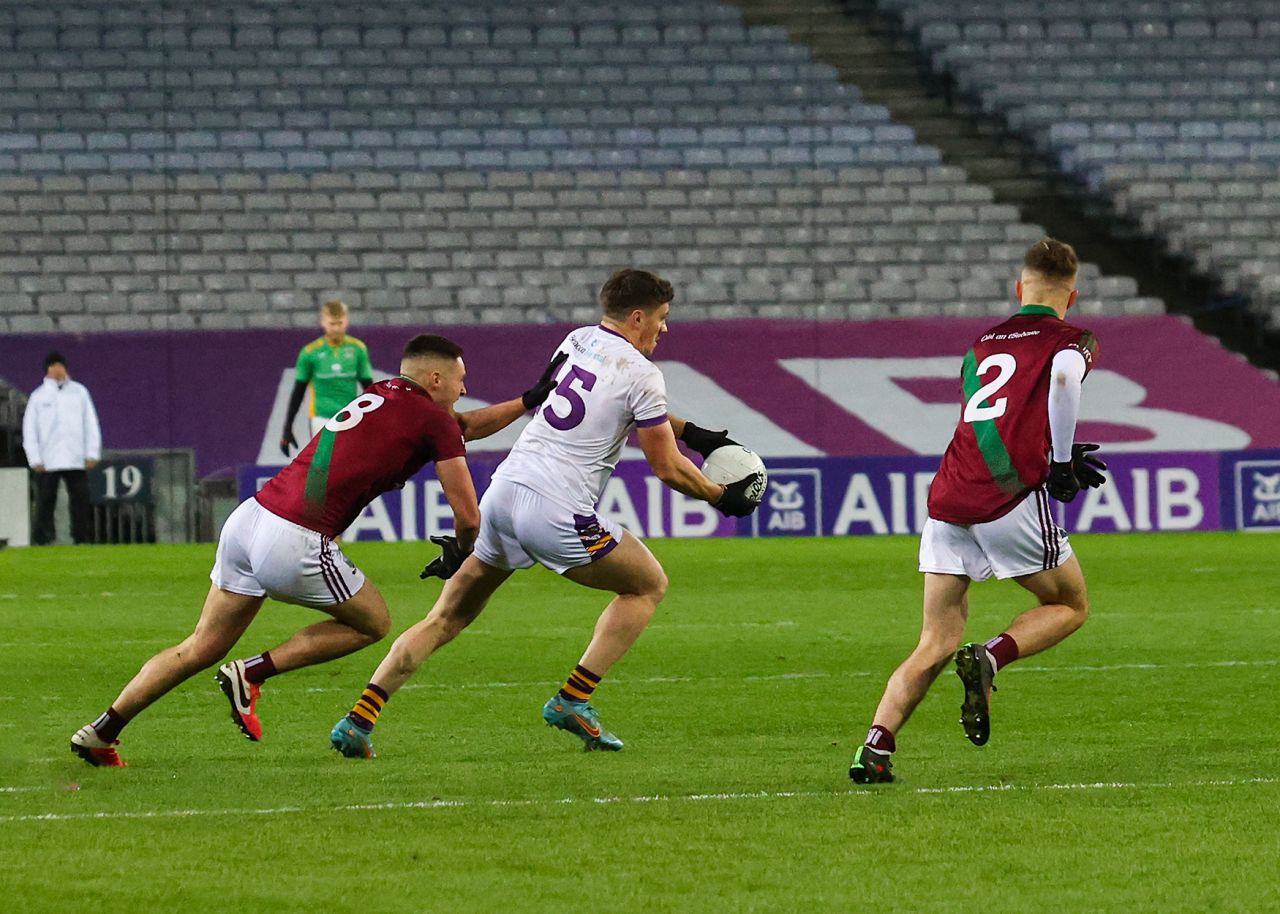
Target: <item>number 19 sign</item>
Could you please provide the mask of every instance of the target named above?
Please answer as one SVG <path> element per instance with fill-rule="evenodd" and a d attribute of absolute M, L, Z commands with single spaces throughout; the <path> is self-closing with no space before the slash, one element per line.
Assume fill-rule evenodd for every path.
<path fill-rule="evenodd" d="M 125 459 L 104 459 L 88 475 L 92 504 L 105 504 L 127 502 L 146 502 L 150 500 L 154 465 L 153 459 L 149 457 L 137 457 Z"/>

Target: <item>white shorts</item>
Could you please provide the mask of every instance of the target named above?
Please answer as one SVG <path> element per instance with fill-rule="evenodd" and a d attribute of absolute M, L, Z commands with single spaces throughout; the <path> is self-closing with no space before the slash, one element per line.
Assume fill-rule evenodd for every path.
<path fill-rule="evenodd" d="M 312 607 L 332 606 L 350 599 L 364 586 L 365 576 L 342 552 L 330 537 L 280 518 L 251 497 L 234 510 L 222 529 L 210 578 L 216 586 L 235 593 L 253 596 L 268 596 L 278 601 Z"/>
<path fill-rule="evenodd" d="M 1057 526 L 1052 514 L 1048 496 L 1043 488 L 1037 488 L 1009 513 L 995 521 L 967 526 L 953 524 L 928 518 L 922 532 L 919 554 L 919 571 L 933 573 L 966 575 L 976 582 L 993 577 L 1003 579 L 1024 576 L 1058 567 L 1073 554 L 1066 532 Z"/>
<path fill-rule="evenodd" d="M 593 514 L 581 515 L 519 484 L 498 478 L 491 483 L 480 502 L 481 527 L 474 549 L 477 558 L 488 566 L 508 570 L 528 568 L 537 562 L 557 574 L 599 560 L 613 550 L 624 535 L 624 529 Z"/>

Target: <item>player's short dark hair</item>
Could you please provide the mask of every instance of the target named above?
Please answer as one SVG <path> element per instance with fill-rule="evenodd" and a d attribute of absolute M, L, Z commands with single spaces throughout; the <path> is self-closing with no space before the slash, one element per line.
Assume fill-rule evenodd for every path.
<path fill-rule="evenodd" d="M 419 334 L 408 341 L 403 351 L 402 358 L 406 359 L 439 357 L 451 360 L 463 357 L 463 348 L 452 341 L 442 336 L 431 334 Z"/>
<path fill-rule="evenodd" d="M 672 284 L 651 272 L 627 268 L 615 272 L 600 289 L 599 299 L 604 315 L 619 320 L 626 318 L 635 309 L 650 311 L 673 300 L 674 295 Z"/>
<path fill-rule="evenodd" d="M 1029 249 L 1024 258 L 1024 267 L 1051 281 L 1058 282 L 1070 282 L 1075 279 L 1079 268 L 1079 260 L 1071 245 L 1046 236 Z"/>
<path fill-rule="evenodd" d="M 60 351 L 49 351 L 44 359 L 44 369 L 47 371 L 49 367 L 55 364 L 62 364 L 65 368 L 66 364 L 66 360 Z"/>

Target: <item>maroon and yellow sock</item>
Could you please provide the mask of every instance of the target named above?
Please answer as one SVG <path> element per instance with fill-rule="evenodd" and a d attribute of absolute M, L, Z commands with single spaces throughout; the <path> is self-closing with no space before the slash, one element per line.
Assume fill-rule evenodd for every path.
<path fill-rule="evenodd" d="M 575 668 L 559 691 L 560 696 L 570 701 L 585 702 L 589 699 L 599 684 L 600 677 L 579 664 Z"/>
<path fill-rule="evenodd" d="M 367 686 L 358 700 L 348 715 L 353 724 L 366 732 L 371 732 L 377 722 L 379 716 L 389 698 L 388 694 L 382 688 L 371 682 Z"/>

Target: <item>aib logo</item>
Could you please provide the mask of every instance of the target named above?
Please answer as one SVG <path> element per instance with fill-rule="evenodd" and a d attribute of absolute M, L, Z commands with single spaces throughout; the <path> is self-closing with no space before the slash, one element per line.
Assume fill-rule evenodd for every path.
<path fill-rule="evenodd" d="M 1280 472 L 1269 476 L 1255 470 L 1253 477 L 1254 484 L 1253 497 L 1256 501 L 1272 503 L 1280 502 Z"/>
<path fill-rule="evenodd" d="M 820 470 L 807 468 L 771 470 L 763 504 L 752 519 L 756 536 L 794 536 L 817 535 L 821 533 Z"/>
<path fill-rule="evenodd" d="M 1280 461 L 1242 461 L 1236 464 L 1237 522 L 1240 529 L 1267 530 L 1280 530 Z"/>

